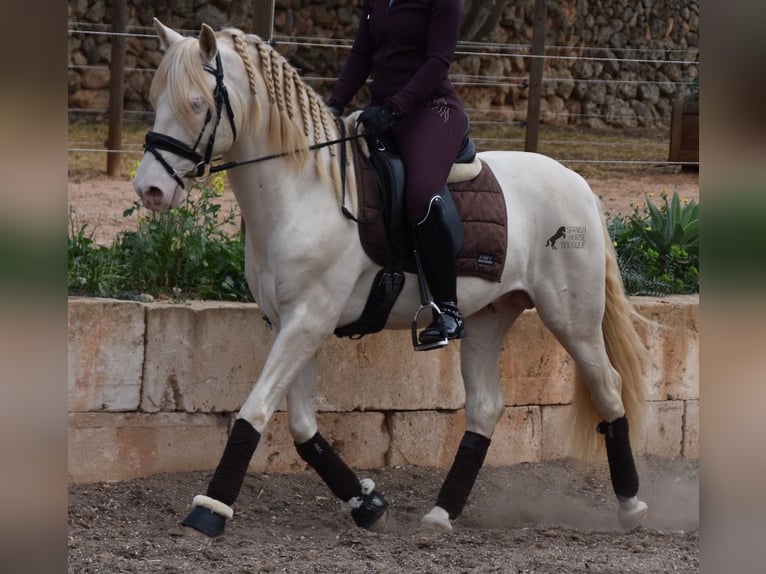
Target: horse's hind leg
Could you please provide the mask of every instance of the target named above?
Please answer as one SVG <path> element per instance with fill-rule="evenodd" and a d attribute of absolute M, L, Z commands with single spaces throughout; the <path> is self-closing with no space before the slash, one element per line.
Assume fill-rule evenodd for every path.
<path fill-rule="evenodd" d="M 586 385 L 592 402 L 602 419 L 596 430 L 604 436 L 612 486 L 619 503 L 618 517 L 622 525 L 628 527 L 638 525 L 645 517 L 648 509 L 647 504 L 637 498 L 639 480 L 630 443 L 628 420 L 623 399 L 623 379 L 611 363 L 604 337 L 629 338 L 626 334 L 604 329 L 595 303 L 588 306 L 581 304 L 575 312 L 562 314 L 561 309 L 565 306 L 560 300 L 556 305 L 538 306 L 538 314 L 573 358 L 577 371 L 577 379 Z M 575 401 L 575 407 L 584 408 L 586 404 Z M 559 321 L 562 316 L 568 317 L 566 323 Z"/>
<path fill-rule="evenodd" d="M 437 497 L 436 505 L 422 518 L 423 526 L 452 530 L 451 521 L 461 514 L 483 463 L 496 425 L 502 415 L 504 407 L 499 381 L 499 357 L 506 333 L 525 307 L 510 296 L 505 302 L 492 305 L 471 316 L 467 321 L 469 336 L 461 341 L 461 371 L 464 382 L 466 397 L 465 409 L 466 429 L 451 467 Z"/>
<path fill-rule="evenodd" d="M 579 372 L 578 376 L 584 380 L 603 419 L 597 426 L 598 433 L 603 434 L 606 448 L 612 486 L 619 503 L 618 517 L 622 525 L 628 527 L 638 525 L 645 518 L 648 508 L 645 502 L 638 499 L 639 479 L 630 443 L 628 420 L 620 395 L 622 383 L 620 375 L 614 370 L 602 345 L 598 346 L 579 342 L 568 345 Z"/>
<path fill-rule="evenodd" d="M 315 360 L 312 358 L 290 387 L 287 396 L 289 429 L 297 450 L 302 459 L 312 467 L 336 496 L 346 502 L 350 502 L 352 507 L 351 514 L 358 526 L 371 530 L 382 530 L 386 523 L 388 505 L 383 496 L 374 490 L 374 483 L 369 479 L 360 480 L 352 469 L 348 467 L 324 437 L 318 431 L 314 401 L 317 377 Z"/>

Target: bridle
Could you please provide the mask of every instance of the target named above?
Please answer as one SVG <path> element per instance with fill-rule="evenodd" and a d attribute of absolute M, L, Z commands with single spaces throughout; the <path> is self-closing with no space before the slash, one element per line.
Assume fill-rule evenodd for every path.
<path fill-rule="evenodd" d="M 213 93 L 216 112 L 215 120 L 210 135 L 208 139 L 204 157 L 197 152 L 198 147 L 206 129 L 212 118 L 211 110 L 208 109 L 205 121 L 194 145 L 190 147 L 186 143 L 167 135 L 152 131 L 148 132 L 145 139 L 144 150 L 153 154 L 175 181 L 183 188 L 185 187 L 182 177 L 191 175 L 197 178 L 206 178 L 212 173 L 223 170 L 220 166 L 212 166 L 211 162 L 216 133 L 224 106 L 226 111 L 232 131 L 232 136 L 235 141 L 237 136 L 233 111 L 226 86 L 223 81 L 224 73 L 220 53 L 217 53 L 215 59 L 216 67 L 205 64 L 204 69 L 215 77 L 216 84 Z M 179 172 L 172 167 L 159 152 L 160 150 L 169 152 L 194 162 L 194 167 L 186 172 Z"/>
<path fill-rule="evenodd" d="M 168 135 L 152 131 L 148 132 L 145 138 L 144 150 L 154 156 L 181 188 L 186 188 L 182 177 L 189 176 L 204 180 L 212 174 L 240 166 L 287 156 L 302 150 L 287 151 L 242 161 L 233 161 L 212 166 L 212 153 L 215 141 L 215 136 L 221 117 L 221 112 L 225 106 L 232 132 L 232 136 L 235 141 L 237 135 L 234 119 L 234 115 L 227 89 L 223 81 L 224 75 L 220 52 L 215 57 L 216 68 L 205 64 L 204 69 L 215 77 L 216 83 L 213 94 L 216 111 L 216 118 L 207 143 L 204 158 L 196 150 L 212 117 L 210 109 L 208 109 L 205 121 L 195 144 L 191 147 L 179 140 Z M 306 148 L 310 151 L 364 137 L 363 133 L 346 136 L 345 125 L 339 117 L 337 122 L 341 134 L 340 138 L 314 144 Z M 179 172 L 173 168 L 161 154 L 159 150 L 166 151 L 194 162 L 194 168 L 185 172 Z M 341 145 L 342 213 L 351 220 L 358 221 L 348 210 L 345 205 L 346 185 L 346 145 Z"/>

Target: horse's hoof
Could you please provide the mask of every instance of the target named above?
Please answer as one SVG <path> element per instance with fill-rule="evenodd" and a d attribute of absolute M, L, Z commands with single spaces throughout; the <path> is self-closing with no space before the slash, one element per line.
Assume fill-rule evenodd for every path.
<path fill-rule="evenodd" d="M 644 522 L 648 513 L 648 505 L 634 496 L 634 497 L 619 502 L 618 519 L 621 526 L 628 529 L 638 526 Z"/>
<path fill-rule="evenodd" d="M 421 519 L 421 528 L 429 530 L 438 530 L 444 532 L 452 532 L 452 526 L 447 512 L 439 506 L 435 507 Z"/>
<path fill-rule="evenodd" d="M 386 527 L 388 515 L 388 503 L 382 495 L 374 490 L 374 482 L 370 479 L 364 479 L 360 481 L 362 488 L 362 496 L 352 498 L 350 502 L 352 507 L 351 514 L 357 526 L 361 527 L 374 532 L 382 532 Z"/>
<path fill-rule="evenodd" d="M 213 538 L 221 535 L 224 531 L 227 518 L 233 517 L 233 508 L 207 496 L 198 495 L 194 497 L 192 512 L 181 522 L 181 526 L 193 529 L 209 537 Z"/>
<path fill-rule="evenodd" d="M 378 533 L 382 533 L 386 531 L 387 528 L 388 512 L 387 510 L 374 522 L 365 528 L 367 531 Z"/>
<path fill-rule="evenodd" d="M 180 532 L 181 536 L 189 538 L 204 539 L 210 539 L 211 537 L 203 532 L 192 527 L 186 526 L 182 524 L 180 527 Z"/>

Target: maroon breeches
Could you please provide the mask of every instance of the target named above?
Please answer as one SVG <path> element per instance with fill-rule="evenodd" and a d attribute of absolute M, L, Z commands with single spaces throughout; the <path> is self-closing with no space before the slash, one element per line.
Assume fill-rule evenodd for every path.
<path fill-rule="evenodd" d="M 462 108 L 449 104 L 447 98 L 436 98 L 426 102 L 420 107 L 406 114 L 392 129 L 404 165 L 406 176 L 405 198 L 409 223 L 413 226 L 425 217 L 429 200 L 443 189 L 450 170 L 459 150 L 465 127 L 465 115 Z"/>

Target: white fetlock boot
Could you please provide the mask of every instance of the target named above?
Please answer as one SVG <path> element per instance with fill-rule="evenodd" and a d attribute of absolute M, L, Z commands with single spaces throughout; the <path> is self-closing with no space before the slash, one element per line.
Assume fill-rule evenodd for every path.
<path fill-rule="evenodd" d="M 648 505 L 635 496 L 627 499 L 619 500 L 618 519 L 621 526 L 628 529 L 641 525 L 645 520 L 648 513 Z"/>
<path fill-rule="evenodd" d="M 448 512 L 439 506 L 436 506 L 421 519 L 421 527 L 426 529 L 435 530 L 439 530 L 445 532 L 452 532 L 452 526 L 450 521 Z"/>

